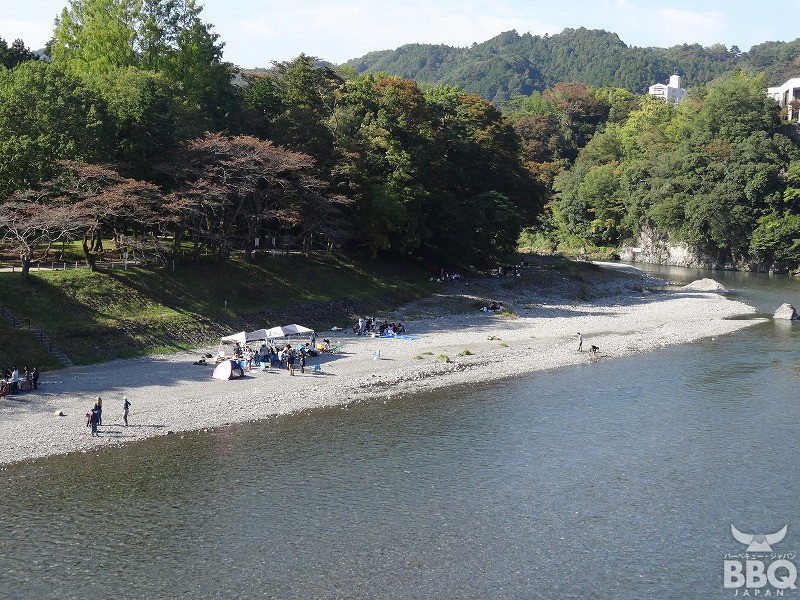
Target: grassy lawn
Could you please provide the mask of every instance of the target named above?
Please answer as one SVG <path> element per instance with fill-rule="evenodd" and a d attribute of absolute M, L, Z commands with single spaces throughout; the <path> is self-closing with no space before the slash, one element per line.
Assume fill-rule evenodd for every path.
<path fill-rule="evenodd" d="M 386 310 L 432 292 L 427 272 L 409 263 L 352 262 L 331 255 L 306 257 L 297 256 L 272 258 L 266 254 L 250 264 L 238 259 L 203 262 L 200 266 L 181 264 L 174 269 L 154 270 L 132 267 L 93 273 L 86 268 L 64 271 L 32 271 L 27 282 L 17 273 L 0 273 L 0 303 L 36 328 L 43 330 L 77 364 L 86 364 L 156 352 L 188 348 L 207 342 L 224 333 L 296 322 L 318 329 L 329 329 L 332 325 L 347 326 L 356 314 Z M 22 345 L 30 347 L 31 353 L 23 355 L 19 346 L 6 346 L 7 352 L 0 352 L 0 361 L 7 355 L 18 364 L 23 363 L 44 365 L 51 357 L 32 340 Z M 23 335 L 12 331 L 11 338 Z"/>

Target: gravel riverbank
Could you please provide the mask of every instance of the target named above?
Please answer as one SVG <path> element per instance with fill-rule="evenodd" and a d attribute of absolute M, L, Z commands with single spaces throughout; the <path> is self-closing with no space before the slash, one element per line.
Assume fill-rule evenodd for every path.
<path fill-rule="evenodd" d="M 759 320 L 728 320 L 756 312 L 752 307 L 717 294 L 670 290 L 650 290 L 660 282 L 635 274 L 602 269 L 588 280 L 570 281 L 560 276 L 442 284 L 441 295 L 405 307 L 397 314 L 386 317 L 404 320 L 413 339 L 378 339 L 342 332 L 323 332 L 318 337 L 341 343 L 341 352 L 311 360 L 304 374 L 276 370 L 254 371 L 242 379 L 219 381 L 211 378 L 213 367 L 192 364 L 204 353 L 216 354 L 216 345 L 167 356 L 156 356 L 75 368 L 43 374 L 39 390 L 0 399 L 0 464 L 64 453 L 95 450 L 107 445 L 129 443 L 155 436 L 260 419 L 321 406 L 390 397 L 447 386 L 494 380 L 565 366 L 618 357 L 717 336 L 749 326 Z M 103 397 L 103 421 L 99 437 L 91 437 L 84 418 L 97 395 Z M 479 311 L 479 306 L 489 300 L 502 301 L 507 312 L 492 314 Z M 131 401 L 130 427 L 122 427 L 122 396 Z M 583 352 L 577 352 L 577 333 L 584 335 Z M 595 358 L 587 350 L 592 344 L 601 348 Z M 312 372 L 314 362 L 320 362 L 321 371 Z"/>

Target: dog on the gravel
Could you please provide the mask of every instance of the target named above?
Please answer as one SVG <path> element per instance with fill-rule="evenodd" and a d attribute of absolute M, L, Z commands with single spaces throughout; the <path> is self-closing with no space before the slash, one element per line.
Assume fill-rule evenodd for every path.
<path fill-rule="evenodd" d="M 589 351 L 591 355 L 597 355 L 595 354 L 599 351 L 599 347 L 595 345 L 591 345 Z"/>

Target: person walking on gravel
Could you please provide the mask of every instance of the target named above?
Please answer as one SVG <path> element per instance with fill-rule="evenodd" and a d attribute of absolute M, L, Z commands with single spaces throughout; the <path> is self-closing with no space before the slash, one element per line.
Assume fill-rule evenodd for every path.
<path fill-rule="evenodd" d="M 128 400 L 127 396 L 124 396 L 123 399 L 124 403 L 123 404 L 123 410 L 124 408 L 123 416 L 124 426 L 128 428 L 128 421 L 129 409 L 131 405 L 131 404 Z"/>

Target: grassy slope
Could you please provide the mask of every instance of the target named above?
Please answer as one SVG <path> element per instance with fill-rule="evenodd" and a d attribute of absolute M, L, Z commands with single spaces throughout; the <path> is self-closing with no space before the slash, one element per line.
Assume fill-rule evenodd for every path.
<path fill-rule="evenodd" d="M 87 364 L 148 353 L 192 347 L 209 341 L 223 333 L 296 322 L 322 330 L 334 325 L 346 326 L 356 314 L 386 310 L 401 303 L 431 293 L 428 275 L 421 269 L 409 264 L 354 263 L 330 256 L 304 258 L 295 256 L 273 258 L 263 255 L 253 265 L 237 260 L 204 263 L 199 267 L 178 265 L 175 270 L 154 270 L 135 268 L 92 273 L 87 269 L 33 272 L 27 282 L 17 273 L 0 273 L 0 303 L 48 334 L 76 364 Z M 30 339 L 24 343 L 2 344 L 0 348 L 0 366 L 6 363 L 50 365 L 53 360 Z M 24 334 L 0 328 L 0 336 L 24 341 Z"/>

